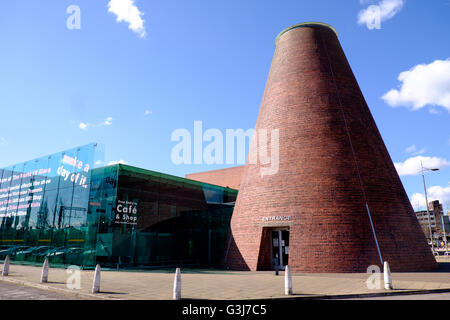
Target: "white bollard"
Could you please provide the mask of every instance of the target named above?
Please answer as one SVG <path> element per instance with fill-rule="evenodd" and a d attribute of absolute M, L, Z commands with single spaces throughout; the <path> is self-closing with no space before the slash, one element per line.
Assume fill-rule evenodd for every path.
<path fill-rule="evenodd" d="M 41 275 L 40 283 L 47 283 L 48 281 L 49 265 L 48 258 L 46 258 L 43 264 Z"/>
<path fill-rule="evenodd" d="M 389 265 L 387 261 L 385 261 L 384 264 L 384 283 L 385 289 L 390 290 L 394 289 L 393 288 L 392 283 L 392 279 L 390 270 Z"/>
<path fill-rule="evenodd" d="M 285 271 L 285 295 L 291 295 L 293 294 L 292 285 L 292 278 L 289 266 L 287 265 L 286 264 Z"/>
<path fill-rule="evenodd" d="M 181 273 L 180 268 L 176 268 L 176 271 L 174 280 L 173 295 L 173 299 L 176 300 L 180 300 L 181 298 Z"/>
<path fill-rule="evenodd" d="M 95 270 L 95 272 L 93 282 L 92 293 L 99 293 L 100 291 L 101 270 L 100 266 L 101 265 L 97 264 Z"/>
<path fill-rule="evenodd" d="M 8 276 L 9 272 L 10 258 L 8 254 L 5 258 L 4 263 L 3 269 L 2 276 Z"/>

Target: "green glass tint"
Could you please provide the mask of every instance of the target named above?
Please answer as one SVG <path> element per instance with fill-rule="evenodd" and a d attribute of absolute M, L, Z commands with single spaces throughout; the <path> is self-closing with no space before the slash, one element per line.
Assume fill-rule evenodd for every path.
<path fill-rule="evenodd" d="M 15 263 L 30 264 L 40 264 L 48 257 L 52 266 L 78 265 L 84 268 L 93 268 L 98 262 L 104 267 L 119 267 L 202 266 L 221 266 L 229 225 L 237 194 L 236 190 L 221 187 L 125 165 L 115 165 L 97 168 L 97 164 L 102 162 L 96 154 L 98 145 L 92 144 L 6 168 L 0 170 L 0 259 L 10 256 Z"/>
<path fill-rule="evenodd" d="M 106 206 L 105 221 L 99 229 L 97 245 L 97 261 L 105 266 L 137 267 L 154 266 L 220 266 L 224 251 L 229 225 L 237 194 L 236 190 L 211 185 L 125 165 L 117 165 L 118 173 L 117 193 Z M 113 185 L 117 181 L 109 179 Z"/>
<path fill-rule="evenodd" d="M 9 254 L 12 261 L 25 264 L 31 264 L 42 263 L 47 256 L 53 265 L 66 265 L 73 264 L 84 265 L 86 261 L 95 261 L 95 253 L 86 251 L 86 242 L 89 232 L 86 222 L 91 184 L 91 175 L 95 151 L 97 144 L 91 144 L 69 150 L 23 163 L 0 170 L 0 259 L 4 259 Z"/>

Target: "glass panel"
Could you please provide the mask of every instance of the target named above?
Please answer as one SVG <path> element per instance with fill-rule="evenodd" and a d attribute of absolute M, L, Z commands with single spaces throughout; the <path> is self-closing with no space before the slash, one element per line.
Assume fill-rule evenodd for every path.
<path fill-rule="evenodd" d="M 282 248 L 283 264 L 284 266 L 288 265 L 289 247 L 289 231 L 285 230 L 283 230 L 282 233 Z"/>
<path fill-rule="evenodd" d="M 9 254 L 13 260 L 23 263 L 40 263 L 47 257 L 56 263 L 66 264 L 83 263 L 82 254 L 77 254 L 83 251 L 88 233 L 93 238 L 92 233 L 89 229 L 88 208 L 91 171 L 94 159 L 95 143 L 78 148 L 30 161 L 10 167 L 1 170 L 0 191 L 0 218 L 1 223 L 0 236 L 2 248 L 7 250 L 0 250 L 0 260 Z M 98 225 L 95 225 L 95 233 Z"/>
<path fill-rule="evenodd" d="M 97 145 L 91 144 L 0 170 L 0 260 L 8 254 L 17 262 L 39 264 L 47 257 L 53 266 L 79 265 L 85 268 L 94 268 L 97 262 L 106 267 L 182 266 L 219 266 L 224 253 L 229 226 L 237 191 L 125 165 L 114 165 L 106 167 L 96 167 L 100 163 L 96 154 Z"/>
<path fill-rule="evenodd" d="M 117 197 L 113 207 L 113 220 L 111 224 L 101 223 L 97 248 L 98 261 L 105 265 L 113 267 L 146 266 L 188 265 L 195 266 L 219 266 L 224 252 L 229 224 L 237 191 L 214 186 L 124 165 L 119 165 Z"/>

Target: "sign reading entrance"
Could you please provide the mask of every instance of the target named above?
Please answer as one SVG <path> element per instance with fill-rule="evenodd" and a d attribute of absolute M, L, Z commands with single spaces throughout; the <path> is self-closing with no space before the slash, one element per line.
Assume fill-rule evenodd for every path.
<path fill-rule="evenodd" d="M 263 217 L 262 220 L 263 222 L 272 221 L 289 221 L 291 220 L 291 216 L 272 216 L 268 217 Z"/>
<path fill-rule="evenodd" d="M 118 224 L 135 225 L 137 224 L 138 204 L 135 202 L 129 201 L 117 200 L 116 212 L 114 224 Z"/>

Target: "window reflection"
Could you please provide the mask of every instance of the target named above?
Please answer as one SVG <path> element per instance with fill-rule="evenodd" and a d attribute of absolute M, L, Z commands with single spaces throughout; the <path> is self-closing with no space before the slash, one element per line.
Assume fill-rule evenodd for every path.
<path fill-rule="evenodd" d="M 0 170 L 0 260 L 8 254 L 15 263 L 40 264 L 46 257 L 55 266 L 79 265 L 87 268 L 94 267 L 98 263 L 106 267 L 151 267 L 175 265 L 196 266 L 219 266 L 225 247 L 226 239 L 237 191 L 125 165 L 116 165 L 92 169 L 96 145 L 85 146 L 6 168 Z M 77 174 L 86 176 L 85 183 L 81 183 Z M 86 164 L 90 166 L 88 172 L 83 172 Z M 78 168 L 78 161 L 82 161 L 83 165 Z"/>

